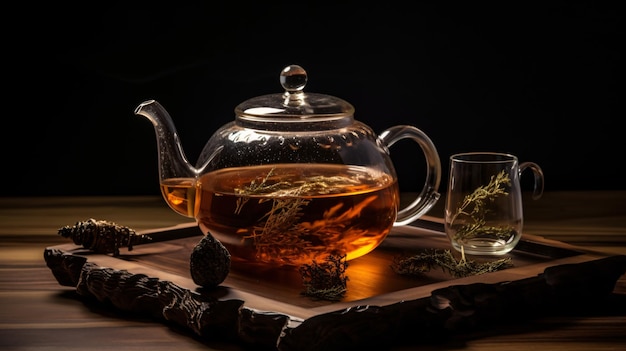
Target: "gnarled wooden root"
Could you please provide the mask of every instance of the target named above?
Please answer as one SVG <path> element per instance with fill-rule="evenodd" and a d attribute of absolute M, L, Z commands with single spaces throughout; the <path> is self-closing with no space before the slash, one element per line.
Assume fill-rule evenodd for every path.
<path fill-rule="evenodd" d="M 47 265 L 50 269 L 58 283 L 63 286 L 76 287 L 78 283 L 83 266 L 87 262 L 87 258 L 64 253 L 60 249 L 48 248 L 44 250 L 44 259 Z"/>

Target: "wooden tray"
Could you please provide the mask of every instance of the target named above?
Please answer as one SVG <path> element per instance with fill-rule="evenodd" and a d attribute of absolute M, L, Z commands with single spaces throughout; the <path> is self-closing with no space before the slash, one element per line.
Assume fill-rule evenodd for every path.
<path fill-rule="evenodd" d="M 497 272 L 456 279 L 443 271 L 435 270 L 418 277 L 409 277 L 396 274 L 390 267 L 394 257 L 430 248 L 439 249 L 452 249 L 443 231 L 442 219 L 426 216 L 411 225 L 394 228 L 382 245 L 366 256 L 350 261 L 346 273 L 348 279 L 347 294 L 341 301 L 335 302 L 315 300 L 301 294 L 304 288 L 299 271 L 292 269 L 276 269 L 270 270 L 234 264 L 227 279 L 216 289 L 208 293 L 220 299 L 239 299 L 245 301 L 245 306 L 251 309 L 286 314 L 294 321 L 302 321 L 313 316 L 358 305 L 384 306 L 400 301 L 411 300 L 429 296 L 433 290 L 452 285 L 481 282 L 490 283 L 517 280 L 538 275 L 551 266 L 569 263 L 579 263 L 608 256 L 601 253 L 594 253 L 563 243 L 525 234 L 516 248 L 508 256 L 512 258 L 513 267 Z M 95 254 L 73 243 L 50 247 L 62 251 L 66 254 L 82 256 L 101 267 L 107 267 L 166 280 L 193 291 L 200 289 L 192 281 L 189 271 L 189 262 L 191 251 L 203 235 L 193 223 L 141 232 L 154 238 L 152 243 L 135 246 L 131 252 L 124 247 L 119 256 Z"/>

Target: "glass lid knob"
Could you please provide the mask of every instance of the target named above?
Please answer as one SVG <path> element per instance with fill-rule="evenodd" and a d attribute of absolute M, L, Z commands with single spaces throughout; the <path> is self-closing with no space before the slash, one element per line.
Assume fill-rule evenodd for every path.
<path fill-rule="evenodd" d="M 294 93 L 299 92 L 303 90 L 307 82 L 308 77 L 306 72 L 301 66 L 297 65 L 291 65 L 286 67 L 281 71 L 280 78 L 280 83 L 287 93 Z"/>

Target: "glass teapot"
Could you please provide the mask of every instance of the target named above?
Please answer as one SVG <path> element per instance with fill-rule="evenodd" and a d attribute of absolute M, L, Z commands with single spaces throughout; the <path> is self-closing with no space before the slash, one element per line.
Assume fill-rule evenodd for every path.
<path fill-rule="evenodd" d="M 235 119 L 214 132 L 199 156 L 195 167 L 186 158 L 173 122 L 166 110 L 155 100 L 145 101 L 136 108 L 135 114 L 146 117 L 154 125 L 157 141 L 160 185 L 163 197 L 170 207 L 179 214 L 196 220 L 203 233 L 219 240 L 229 251 L 233 260 L 272 266 L 298 266 L 326 260 L 331 255 L 351 260 L 371 252 L 383 241 L 393 227 L 410 223 L 428 211 L 439 198 L 438 189 L 441 177 L 441 166 L 437 150 L 428 136 L 418 128 L 407 125 L 392 126 L 377 136 L 370 127 L 354 119 L 354 107 L 344 100 L 328 95 L 303 92 L 308 79 L 305 69 L 293 64 L 281 70 L 280 82 L 285 92 L 254 97 L 235 107 Z M 389 147 L 401 139 L 411 139 L 419 145 L 426 159 L 426 180 L 422 190 L 410 205 L 400 209 L 398 178 L 389 154 Z"/>

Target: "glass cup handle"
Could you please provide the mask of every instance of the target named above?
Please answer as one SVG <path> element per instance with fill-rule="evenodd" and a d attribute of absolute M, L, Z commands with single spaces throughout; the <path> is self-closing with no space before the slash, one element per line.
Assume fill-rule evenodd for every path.
<path fill-rule="evenodd" d="M 439 156 L 435 146 L 431 140 L 424 132 L 417 128 L 409 125 L 399 125 L 387 129 L 379 135 L 379 139 L 389 148 L 396 142 L 403 139 L 410 139 L 416 142 L 421 148 L 425 156 L 427 167 L 426 179 L 422 191 L 412 203 L 399 211 L 394 226 L 398 226 L 405 225 L 417 219 L 433 207 L 441 195 L 438 192 L 441 178 L 441 165 Z"/>
<path fill-rule="evenodd" d="M 534 178 L 534 187 L 532 197 L 533 200 L 537 200 L 542 196 L 544 189 L 544 177 L 543 172 L 540 166 L 533 162 L 524 162 L 519 165 L 519 172 L 520 178 L 522 173 L 525 169 L 529 169 L 533 172 Z"/>

